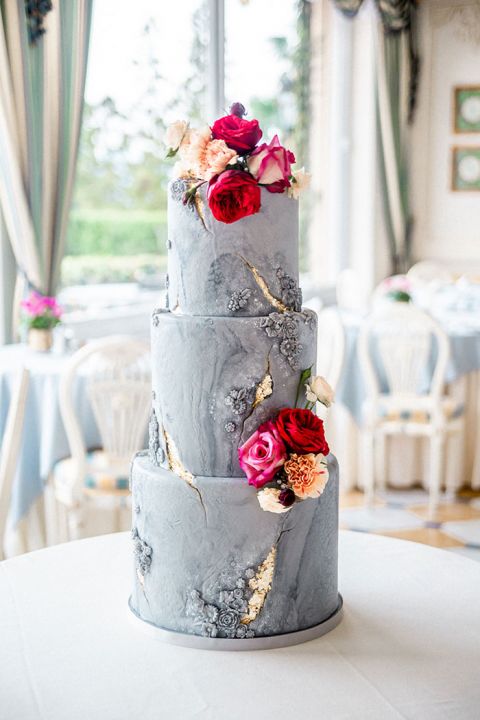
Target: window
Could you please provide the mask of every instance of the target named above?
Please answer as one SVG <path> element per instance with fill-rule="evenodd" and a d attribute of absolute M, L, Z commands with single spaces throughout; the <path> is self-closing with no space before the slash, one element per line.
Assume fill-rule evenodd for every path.
<path fill-rule="evenodd" d="M 127 303 L 158 296 L 166 268 L 167 207 L 166 190 L 171 167 L 165 160 L 162 139 L 165 127 L 173 120 L 186 116 L 194 123 L 214 119 L 207 106 L 212 107 L 212 87 L 225 88 L 225 110 L 235 99 L 244 103 L 251 117 L 259 117 L 266 139 L 278 132 L 283 143 L 295 152 L 299 166 L 308 164 L 308 73 L 309 63 L 308 30 L 310 3 L 306 0 L 284 0 L 273 7 L 267 0 L 191 0 L 166 4 L 148 0 L 125 4 L 110 0 L 95 3 L 86 92 L 86 101 L 73 208 L 62 269 L 63 301 L 69 307 Z M 302 255 L 304 268 L 308 220 L 308 201 L 302 203 Z M 220 52 L 223 28 L 225 39 L 225 63 L 217 61 L 211 47 L 215 38 Z M 225 28 L 220 20 L 224 10 Z M 216 7 L 216 18 L 209 16 Z"/>

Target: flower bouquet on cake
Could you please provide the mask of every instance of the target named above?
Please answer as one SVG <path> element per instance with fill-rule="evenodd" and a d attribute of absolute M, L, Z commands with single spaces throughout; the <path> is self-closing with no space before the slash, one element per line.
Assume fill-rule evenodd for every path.
<path fill-rule="evenodd" d="M 334 393 L 327 381 L 321 376 L 310 376 L 310 369 L 302 373 L 299 389 L 306 379 L 305 388 L 307 403 L 305 408 L 287 408 L 280 410 L 276 417 L 262 424 L 238 450 L 239 462 L 250 484 L 258 489 L 258 500 L 263 510 L 276 513 L 286 512 L 297 502 L 310 498 L 317 498 L 323 493 L 329 477 L 326 457 L 329 453 L 329 447 L 325 437 L 323 421 L 312 411 L 318 401 L 328 408 L 333 401 Z"/>
<path fill-rule="evenodd" d="M 179 157 L 174 169 L 175 176 L 189 181 L 190 185 L 183 198 L 184 203 L 193 203 L 197 189 L 204 183 L 208 183 L 208 205 L 214 217 L 223 223 L 232 223 L 244 217 L 258 213 L 261 206 L 261 186 L 272 193 L 286 193 L 297 200 L 301 191 L 309 185 L 310 176 L 302 168 L 293 172 L 292 166 L 295 162 L 295 154 L 282 146 L 277 135 L 268 143 L 260 143 L 263 134 L 256 119 L 245 119 L 246 111 L 241 102 L 231 105 L 230 114 L 215 121 L 212 126 L 194 129 L 185 121 L 177 121 L 168 128 L 166 134 L 167 157 Z"/>

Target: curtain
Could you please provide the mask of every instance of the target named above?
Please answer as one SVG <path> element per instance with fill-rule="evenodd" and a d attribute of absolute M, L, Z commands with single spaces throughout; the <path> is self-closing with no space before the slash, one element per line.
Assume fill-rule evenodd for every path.
<path fill-rule="evenodd" d="M 392 274 L 406 272 L 411 262 L 411 220 L 409 206 L 408 152 L 409 148 L 408 126 L 413 120 L 418 82 L 419 62 L 416 46 L 416 20 L 414 0 L 375 0 L 381 22 L 376 40 L 376 88 L 377 132 L 383 211 L 390 252 Z M 332 0 L 337 8 L 346 15 L 352 17 L 357 13 L 364 0 Z"/>
<path fill-rule="evenodd" d="M 71 202 L 81 123 L 93 0 L 54 0 L 51 10 L 45 8 L 49 3 L 27 3 L 23 0 L 0 0 L 0 207 L 14 253 L 18 270 L 17 292 L 22 292 L 26 285 L 44 294 L 54 294 L 58 282 Z M 27 14 L 35 6 L 34 25 Z"/>

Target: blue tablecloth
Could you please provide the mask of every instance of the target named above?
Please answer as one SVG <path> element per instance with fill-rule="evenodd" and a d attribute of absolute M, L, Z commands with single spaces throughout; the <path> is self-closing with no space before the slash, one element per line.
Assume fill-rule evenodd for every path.
<path fill-rule="evenodd" d="M 363 403 L 366 397 L 365 385 L 357 357 L 357 343 L 361 325 L 361 318 L 346 313 L 342 317 L 346 338 L 344 365 L 336 393 L 336 400 L 349 410 L 357 423 L 361 424 Z M 447 382 L 451 382 L 468 373 L 480 370 L 480 332 L 468 329 L 454 328 L 450 326 L 447 330 L 450 338 L 451 351 L 446 378 Z"/>
<path fill-rule="evenodd" d="M 24 345 L 11 345 L 0 348 L 0 436 L 3 435 L 13 385 L 19 369 L 22 365 L 30 369 L 30 378 L 18 465 L 13 487 L 8 527 L 14 527 L 27 512 L 37 498 L 43 493 L 45 484 L 54 465 L 57 461 L 69 455 L 69 449 L 60 413 L 58 393 L 60 375 L 68 356 L 51 353 L 35 353 Z M 99 447 L 100 439 L 91 408 L 80 375 L 75 388 L 75 402 L 82 427 L 87 447 Z"/>

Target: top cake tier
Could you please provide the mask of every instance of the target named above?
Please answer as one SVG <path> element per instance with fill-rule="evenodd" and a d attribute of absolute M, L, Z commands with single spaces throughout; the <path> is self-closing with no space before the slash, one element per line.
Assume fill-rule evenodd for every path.
<path fill-rule="evenodd" d="M 184 180 L 175 180 L 170 183 L 168 204 L 168 305 L 171 311 L 189 315 L 210 316 L 262 316 L 272 312 L 290 310 L 301 311 L 301 295 L 298 285 L 298 201 L 288 197 L 286 193 L 276 194 L 261 188 L 261 208 L 258 213 L 228 224 L 214 220 L 206 200 L 207 184 L 202 185 L 189 205 L 184 204 L 182 198 L 188 186 Z"/>

